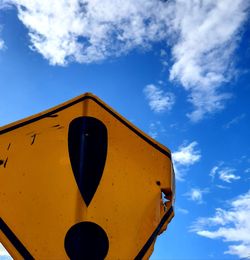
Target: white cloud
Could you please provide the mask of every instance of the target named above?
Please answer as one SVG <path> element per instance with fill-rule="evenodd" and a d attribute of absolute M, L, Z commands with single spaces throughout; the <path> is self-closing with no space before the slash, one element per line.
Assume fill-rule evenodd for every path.
<path fill-rule="evenodd" d="M 156 138 L 160 135 L 159 134 L 165 133 L 166 131 L 166 130 L 160 121 L 156 121 L 156 122 L 151 123 L 149 127 L 149 135 L 153 138 L 155 139 Z"/>
<path fill-rule="evenodd" d="M 240 179 L 241 177 L 234 174 L 236 170 L 231 168 L 222 168 L 224 169 L 220 170 L 218 174 L 219 174 L 219 178 L 223 181 L 229 183 L 233 182 L 232 181 Z"/>
<path fill-rule="evenodd" d="M 242 0 L 231 1 L 227 0 L 216 1 L 210 0 L 205 1 L 191 0 L 190 1 L 176 0 L 174 5 L 174 9 L 170 23 L 169 32 L 175 37 L 172 52 L 174 63 L 170 72 L 170 79 L 180 81 L 184 88 L 190 92 L 189 99 L 196 109 L 188 115 L 192 121 L 197 121 L 203 118 L 204 114 L 214 112 L 223 108 L 225 100 L 231 96 L 227 93 L 222 93 L 219 87 L 223 84 L 229 81 L 234 72 L 232 68 L 232 61 L 234 50 L 236 49 L 239 38 L 240 29 L 246 19 L 248 14 L 247 9 L 249 6 L 249 2 Z"/>
<path fill-rule="evenodd" d="M 0 50 L 3 50 L 5 48 L 5 44 L 3 39 L 1 37 L 0 40 Z M 1 35 L 2 28 L 0 25 L 0 37 Z M 0 5 L 0 11 L 1 9 L 1 3 Z"/>
<path fill-rule="evenodd" d="M 246 173 L 250 173 L 250 168 L 247 168 L 247 170 L 246 168 L 244 172 Z"/>
<path fill-rule="evenodd" d="M 188 199 L 198 203 L 198 204 L 202 204 L 203 202 L 203 194 L 208 192 L 208 189 L 202 189 L 204 190 L 197 188 L 193 188 L 188 192 L 184 194 L 184 195 L 188 197 Z"/>
<path fill-rule="evenodd" d="M 225 182 L 230 183 L 233 181 L 238 180 L 241 178 L 241 177 L 235 174 L 236 170 L 236 169 L 228 167 L 224 167 L 222 162 L 218 165 L 213 167 L 210 172 L 210 176 L 214 179 L 216 175 L 217 175 L 219 179 Z"/>
<path fill-rule="evenodd" d="M 216 185 L 217 188 L 224 189 L 229 189 L 231 188 L 223 185 L 217 184 L 219 185 Z"/>
<path fill-rule="evenodd" d="M 158 137 L 157 125 L 156 127 L 155 123 L 151 123 L 149 129 L 150 127 L 149 131 L 149 135 L 153 138 L 154 138 L 154 139 Z"/>
<path fill-rule="evenodd" d="M 171 53 L 167 54 L 162 51 L 161 60 L 163 65 L 170 69 L 170 80 L 178 80 L 189 94 L 189 101 L 194 105 L 194 111 L 188 114 L 191 120 L 198 121 L 208 114 L 224 108 L 225 102 L 231 95 L 227 93 L 223 93 L 220 88 L 223 84 L 228 82 L 235 73 L 233 65 L 234 52 L 238 45 L 241 31 L 248 14 L 249 1 L 241 0 L 222 0 L 218 1 L 210 0 L 203 1 L 199 0 L 179 0 L 171 1 L 149 0 L 105 0 L 101 1 L 95 0 L 66 0 L 62 1 L 18 0 L 4 0 L 5 5 L 10 4 L 17 6 L 19 18 L 28 29 L 32 49 L 38 52 L 53 65 L 65 65 L 71 62 L 88 63 L 101 61 L 109 57 L 116 57 L 136 48 L 150 49 L 153 43 L 162 41 L 166 43 L 165 49 L 171 49 Z M 168 105 L 172 104 L 172 98 L 168 97 L 167 101 Z"/>
<path fill-rule="evenodd" d="M 168 110 L 170 110 L 174 104 L 175 100 L 174 96 L 172 93 L 168 92 L 164 92 L 163 90 L 156 86 L 152 84 L 150 84 L 145 87 L 143 91 L 149 103 L 151 110 L 158 113 L 161 112 Z"/>
<path fill-rule="evenodd" d="M 163 67 L 163 72 L 169 65 L 168 60 L 169 60 L 167 51 L 163 49 L 161 49 L 160 52 L 160 57 L 161 63 Z"/>
<path fill-rule="evenodd" d="M 212 177 L 213 180 L 219 168 L 219 166 L 214 166 L 211 170 L 209 175 Z"/>
<path fill-rule="evenodd" d="M 228 128 L 227 129 L 231 127 L 236 124 L 237 124 L 246 117 L 246 113 L 245 115 L 244 113 L 234 118 L 225 125 L 224 124 L 224 128 Z"/>
<path fill-rule="evenodd" d="M 199 149 L 197 149 L 198 143 L 195 141 L 187 145 L 184 145 L 180 146 L 178 150 L 172 153 L 172 156 L 174 164 L 176 176 L 176 179 L 181 180 L 183 180 L 183 175 L 184 177 L 187 168 L 186 167 L 190 166 L 198 162 L 201 158 L 201 153 Z"/>
<path fill-rule="evenodd" d="M 165 23 L 161 21 L 164 17 L 158 18 L 158 12 L 167 14 L 166 5 L 162 1 L 148 0 L 147 1 L 141 0 L 136 1 L 130 0 L 125 1 L 119 0 L 105 0 L 101 1 L 95 0 L 48 1 L 32 0 L 8 0 L 18 7 L 18 17 L 29 30 L 29 34 L 32 44 L 32 48 L 40 53 L 54 65 L 65 65 L 69 62 L 75 61 L 82 63 L 89 63 L 103 60 L 108 57 L 121 55 L 136 47 L 144 48 L 148 48 L 152 42 L 161 40 L 166 37 Z"/>
<path fill-rule="evenodd" d="M 225 242 L 231 243 L 229 244 L 228 249 L 225 253 L 227 254 L 236 255 L 242 258 L 250 256 L 250 224 L 249 220 L 250 216 L 250 189 L 247 193 L 240 196 L 231 201 L 229 209 L 217 208 L 214 217 L 202 218 L 197 219 L 193 226 L 192 225 L 191 230 L 199 235 L 212 239 L 221 239 Z"/>
<path fill-rule="evenodd" d="M 0 49 L 1 51 L 4 47 L 4 42 L 1 38 L 0 40 Z"/>
<path fill-rule="evenodd" d="M 187 209 L 179 207 L 176 207 L 176 211 L 181 213 L 181 214 L 185 215 L 189 214 L 189 211 Z"/>
<path fill-rule="evenodd" d="M 174 162 L 178 164 L 188 166 L 193 164 L 199 161 L 201 157 L 201 155 L 200 150 L 196 149 L 198 143 L 195 141 L 187 145 L 183 145 L 179 147 L 178 151 L 174 152 L 172 154 Z"/>

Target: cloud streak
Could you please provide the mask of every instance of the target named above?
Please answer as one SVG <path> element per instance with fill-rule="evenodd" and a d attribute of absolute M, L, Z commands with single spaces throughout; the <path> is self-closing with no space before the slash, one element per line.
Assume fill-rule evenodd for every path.
<path fill-rule="evenodd" d="M 176 207 L 176 211 L 181 213 L 181 214 L 185 215 L 189 214 L 189 211 L 187 209 L 179 207 Z"/>
<path fill-rule="evenodd" d="M 193 188 L 188 192 L 184 194 L 184 195 L 188 197 L 188 199 L 195 202 L 199 204 L 202 204 L 203 202 L 203 194 L 208 193 L 208 189 L 202 189 L 204 190 L 197 188 Z"/>
<path fill-rule="evenodd" d="M 231 94 L 219 92 L 219 87 L 223 84 L 228 82 L 233 74 L 232 65 L 232 59 L 235 48 L 236 49 L 239 37 L 239 31 L 243 23 L 247 17 L 247 9 L 249 5 L 245 1 L 237 0 L 232 3 L 228 0 L 216 1 L 209 0 L 207 1 L 176 1 L 174 7 L 173 17 L 171 21 L 170 33 L 177 34 L 177 40 L 172 48 L 172 52 L 174 63 L 170 71 L 170 79 L 175 79 L 182 83 L 184 88 L 190 92 L 189 99 L 196 109 L 188 115 L 192 121 L 199 121 L 205 114 L 214 112 L 223 108 L 225 100 L 229 98 Z"/>
<path fill-rule="evenodd" d="M 172 156 L 175 168 L 176 178 L 176 179 L 181 180 L 183 180 L 183 178 L 188 167 L 200 161 L 201 157 L 201 153 L 199 149 L 197 148 L 198 144 L 196 141 L 194 141 L 189 144 L 180 146 L 178 150 L 172 153 Z"/>
<path fill-rule="evenodd" d="M 244 113 L 234 118 L 226 124 L 225 123 L 224 128 L 228 129 L 237 124 L 246 117 L 246 114 Z"/>
<path fill-rule="evenodd" d="M 151 123 L 149 126 L 149 134 L 152 138 L 156 139 L 159 135 L 165 133 L 166 131 L 166 130 L 160 121 L 158 121 Z"/>
<path fill-rule="evenodd" d="M 228 167 L 221 166 L 224 164 L 220 164 L 218 165 L 213 167 L 210 172 L 210 175 L 214 181 L 215 176 L 218 176 L 219 179 L 227 183 L 232 183 L 230 182 L 235 181 L 241 179 L 241 177 L 235 174 L 236 170 L 236 169 Z"/>
<path fill-rule="evenodd" d="M 248 192 L 236 198 L 229 203 L 229 209 L 217 208 L 214 217 L 201 218 L 197 219 L 193 226 L 191 227 L 191 231 L 196 232 L 198 235 L 212 239 L 221 239 L 225 242 L 229 243 L 228 250 L 223 253 L 227 254 L 236 255 L 242 258 L 250 256 L 250 224 L 249 220 L 250 216 L 250 189 Z"/>
<path fill-rule="evenodd" d="M 1 51 L 4 47 L 4 42 L 1 38 L 0 40 L 0 49 Z"/>
<path fill-rule="evenodd" d="M 2 28 L 0 25 L 0 50 L 3 50 L 5 48 L 5 44 L 3 39 L 1 38 L 1 34 Z M 1 9 L 1 3 L 0 5 L 0 11 Z"/>
<path fill-rule="evenodd" d="M 163 112 L 167 110 L 171 110 L 175 102 L 175 99 L 173 94 L 169 92 L 165 92 L 160 88 L 152 84 L 150 84 L 145 87 L 143 91 L 149 103 L 151 110 L 157 113 Z"/>

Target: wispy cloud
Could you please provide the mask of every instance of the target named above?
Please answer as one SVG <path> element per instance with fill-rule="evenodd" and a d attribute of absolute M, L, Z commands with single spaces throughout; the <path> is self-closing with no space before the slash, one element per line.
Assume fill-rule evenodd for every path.
<path fill-rule="evenodd" d="M 156 138 L 160 135 L 159 134 L 165 133 L 166 131 L 166 130 L 160 121 L 156 121 L 158 122 L 154 122 L 150 124 L 149 129 L 149 135 L 153 138 L 155 139 Z"/>
<path fill-rule="evenodd" d="M 0 49 L 1 51 L 4 47 L 4 42 L 1 38 L 0 40 Z"/>
<path fill-rule="evenodd" d="M 166 50 L 162 49 L 160 51 L 160 57 L 161 63 L 163 67 L 163 71 L 164 70 L 169 66 L 168 60 L 169 62 L 168 54 Z"/>
<path fill-rule="evenodd" d="M 0 50 L 3 50 L 5 48 L 5 44 L 3 39 L 1 37 L 2 28 L 0 25 Z M 0 5 L 0 11 L 1 9 L 1 3 Z"/>
<path fill-rule="evenodd" d="M 218 176 L 219 179 L 225 182 L 230 183 L 233 181 L 238 180 L 241 178 L 241 177 L 235 174 L 236 170 L 236 169 L 229 167 L 223 166 L 223 163 L 221 163 L 218 165 L 213 167 L 210 172 L 210 175 L 214 181 L 215 176 Z"/>
<path fill-rule="evenodd" d="M 181 213 L 182 214 L 186 215 L 190 213 L 189 212 L 187 209 L 179 207 L 176 207 L 176 211 Z"/>
<path fill-rule="evenodd" d="M 238 124 L 238 123 L 246 117 L 246 113 L 245 115 L 244 113 L 234 118 L 226 124 L 225 123 L 224 128 L 228 128 L 227 129 L 233 126 L 234 125 Z"/>
<path fill-rule="evenodd" d="M 182 165 L 188 166 L 193 164 L 199 161 L 201 157 L 201 155 L 200 150 L 196 149 L 196 148 L 198 145 L 199 144 L 195 141 L 194 141 L 189 144 L 180 146 L 178 150 L 174 152 L 173 153 L 173 159 L 175 163 Z"/>
<path fill-rule="evenodd" d="M 246 168 L 244 172 L 246 173 L 250 173 L 250 168 L 247 168 L 247 170 Z"/>
<path fill-rule="evenodd" d="M 235 174 L 235 171 L 237 170 L 230 168 L 224 168 L 222 169 L 218 172 L 219 176 L 220 179 L 225 182 L 230 183 L 235 180 L 239 180 L 241 177 Z"/>
<path fill-rule="evenodd" d="M 227 190 L 231 188 L 223 185 L 217 184 L 216 187 L 220 189 L 227 189 Z"/>
<path fill-rule="evenodd" d="M 241 0 L 223 0 L 217 1 L 209 0 L 205 1 L 189 0 L 162 1 L 158 0 L 105 0 L 101 1 L 95 0 L 50 1 L 30 0 L 4 0 L 5 4 L 11 4 L 17 7 L 19 18 L 28 29 L 32 49 L 38 52 L 53 65 L 60 65 L 64 66 L 71 62 L 87 63 L 98 62 L 110 57 L 116 57 L 137 48 L 150 49 L 153 43 L 161 41 L 166 43 L 166 49 L 171 49 L 171 53 L 162 52 L 161 59 L 162 64 L 170 70 L 170 80 L 179 81 L 189 94 L 188 100 L 194 105 L 194 111 L 187 115 L 193 121 L 198 121 L 207 114 L 212 113 L 223 108 L 226 100 L 230 97 L 230 93 L 222 92 L 220 87 L 229 81 L 235 73 L 233 64 L 234 52 L 239 43 L 241 31 L 248 14 L 249 1 Z M 167 99 L 168 105 L 173 103 L 169 95 Z"/>
<path fill-rule="evenodd" d="M 183 195 L 186 196 L 187 196 L 189 200 L 196 202 L 199 204 L 202 204 L 203 202 L 203 194 L 208 193 L 208 189 L 201 189 L 197 188 L 193 188 L 188 192 Z"/>
<path fill-rule="evenodd" d="M 163 112 L 167 110 L 170 110 L 174 104 L 175 100 L 174 96 L 172 93 L 168 92 L 164 92 L 161 88 L 156 86 L 152 84 L 150 84 L 145 87 L 143 91 L 149 103 L 149 105 L 152 111 L 159 113 L 159 112 Z"/>
<path fill-rule="evenodd" d="M 245 194 L 242 195 L 227 203 L 231 206 L 227 209 L 217 208 L 214 217 L 201 218 L 197 219 L 191 228 L 191 231 L 196 232 L 198 235 L 212 239 L 221 239 L 225 242 L 230 243 L 228 250 L 224 253 L 228 254 L 235 255 L 242 258 L 250 256 L 250 224 L 249 220 L 250 216 L 250 190 Z"/>
<path fill-rule="evenodd" d="M 8 0 L 18 7 L 18 17 L 29 30 L 29 34 L 32 48 L 40 53 L 54 65 L 64 65 L 73 61 L 83 63 L 88 63 L 100 61 L 112 56 L 118 56 L 127 52 L 136 47 L 144 48 L 148 48 L 152 42 L 158 41 L 166 37 L 166 25 L 162 10 L 167 14 L 166 4 L 161 1 L 143 0 L 134 1 L 132 0 L 123 1 L 119 0 L 85 0 L 87 1 L 74 0 L 70 1 Z M 161 18 L 157 15 L 161 12 Z"/>
<path fill-rule="evenodd" d="M 230 96 L 230 94 L 220 92 L 220 86 L 229 81 L 234 72 L 232 65 L 233 54 L 238 44 L 240 29 L 242 25 L 247 18 L 247 9 L 250 4 L 245 1 L 237 0 L 232 3 L 230 0 L 214 1 L 210 0 L 206 1 L 180 1 L 175 1 L 174 8 L 175 10 L 172 15 L 170 31 L 177 39 L 172 48 L 172 54 L 175 61 L 170 72 L 170 79 L 180 81 L 184 88 L 190 92 L 189 101 L 194 105 L 195 110 L 188 115 L 192 121 L 197 121 L 203 118 L 205 114 L 214 112 L 223 108 L 225 102 Z"/>
<path fill-rule="evenodd" d="M 200 160 L 201 158 L 201 153 L 199 149 L 197 148 L 198 144 L 196 141 L 194 141 L 189 144 L 180 146 L 178 150 L 172 153 L 173 160 L 175 168 L 176 176 L 177 179 L 179 180 L 183 180 L 184 175 L 187 168 L 188 167 L 194 164 Z"/>
<path fill-rule="evenodd" d="M 219 169 L 219 166 L 214 166 L 211 170 L 209 175 L 213 178 L 211 179 L 214 180 L 216 174 Z"/>

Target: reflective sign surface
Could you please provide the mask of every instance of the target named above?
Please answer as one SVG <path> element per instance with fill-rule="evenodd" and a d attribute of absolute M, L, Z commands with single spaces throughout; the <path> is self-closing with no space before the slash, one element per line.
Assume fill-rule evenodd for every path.
<path fill-rule="evenodd" d="M 118 114 L 92 94 L 85 94 L 50 110 L 6 126 L 0 129 L 0 241 L 14 258 L 39 259 L 59 258 L 64 259 L 104 259 L 130 259 L 147 257 L 151 254 L 156 236 L 164 230 L 173 216 L 172 205 L 174 194 L 174 179 L 170 151 L 146 135 Z M 168 200 L 164 205 L 162 200 L 162 191 Z"/>

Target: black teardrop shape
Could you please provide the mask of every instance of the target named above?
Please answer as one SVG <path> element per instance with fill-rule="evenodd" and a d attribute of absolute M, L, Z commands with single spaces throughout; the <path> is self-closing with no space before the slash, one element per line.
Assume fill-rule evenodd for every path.
<path fill-rule="evenodd" d="M 107 153 L 107 129 L 105 125 L 99 120 L 93 117 L 82 116 L 84 117 L 79 117 L 72 120 L 69 126 L 68 137 L 68 145 L 69 153 L 72 169 L 74 173 L 75 179 L 82 196 L 87 206 L 89 205 L 96 191 L 102 176 L 105 164 Z"/>

